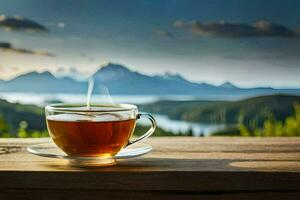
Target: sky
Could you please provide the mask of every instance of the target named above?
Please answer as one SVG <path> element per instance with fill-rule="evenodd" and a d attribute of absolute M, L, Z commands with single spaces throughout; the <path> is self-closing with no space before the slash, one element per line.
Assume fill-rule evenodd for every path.
<path fill-rule="evenodd" d="M 168 72 L 181 75 L 190 81 L 205 82 L 218 85 L 228 81 L 241 87 L 268 86 L 279 88 L 300 88 L 300 1 L 296 0 L 155 0 L 84 0 L 0 0 L 0 79 L 9 79 L 30 71 L 43 71 L 48 70 L 56 74 L 73 75 L 77 77 L 79 73 L 88 76 L 107 63 L 111 62 L 124 65 L 135 71 L 151 75 Z"/>

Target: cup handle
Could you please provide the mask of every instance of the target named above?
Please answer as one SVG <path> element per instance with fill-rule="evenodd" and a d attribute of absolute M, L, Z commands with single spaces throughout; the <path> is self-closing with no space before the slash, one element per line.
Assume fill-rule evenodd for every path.
<path fill-rule="evenodd" d="M 144 112 L 140 112 L 137 116 L 137 120 L 141 118 L 142 117 L 144 117 L 150 120 L 151 124 L 151 127 L 150 128 L 145 134 L 138 138 L 132 141 L 129 140 L 128 145 L 127 143 L 126 147 L 140 141 L 145 139 L 152 135 L 154 132 L 156 128 L 157 127 L 156 122 L 153 116 L 149 113 Z"/>

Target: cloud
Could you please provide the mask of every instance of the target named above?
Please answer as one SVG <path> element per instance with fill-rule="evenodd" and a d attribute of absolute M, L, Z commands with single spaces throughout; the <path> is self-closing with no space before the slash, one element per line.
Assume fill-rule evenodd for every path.
<path fill-rule="evenodd" d="M 94 62 L 95 60 L 96 59 L 92 57 L 85 54 L 86 53 L 81 53 L 80 56 L 84 58 L 85 58 L 91 62 Z"/>
<path fill-rule="evenodd" d="M 89 75 L 84 72 L 80 71 L 75 67 L 60 67 L 54 72 L 56 76 L 61 77 L 71 77 L 77 80 L 86 80 L 86 79 L 88 76 Z"/>
<path fill-rule="evenodd" d="M 154 34 L 158 35 L 156 36 L 164 37 L 168 37 L 169 38 L 173 37 L 173 34 L 171 32 L 157 29 L 157 30 L 154 31 Z"/>
<path fill-rule="evenodd" d="M 58 22 L 57 25 L 59 28 L 65 28 L 66 24 L 62 22 Z"/>
<path fill-rule="evenodd" d="M 264 20 L 261 20 L 251 24 L 245 23 L 234 23 L 222 21 L 218 22 L 203 23 L 199 21 L 195 21 L 187 22 L 179 20 L 174 22 L 173 27 L 180 28 L 189 30 L 193 33 L 200 36 L 204 36 L 227 37 L 233 38 L 246 37 L 292 37 L 300 35 L 296 31 L 279 24 L 275 24 Z"/>
<path fill-rule="evenodd" d="M 49 31 L 46 27 L 32 20 L 28 19 L 18 16 L 8 17 L 4 15 L 1 15 L 0 18 L 0 27 L 4 28 L 5 31 L 12 31 L 16 30 L 20 31 L 37 32 L 45 32 Z"/>
<path fill-rule="evenodd" d="M 5 66 L 4 68 L 4 66 L 0 66 L 0 72 L 3 73 L 15 72 L 20 70 L 20 68 L 15 66 L 9 67 Z"/>
<path fill-rule="evenodd" d="M 230 60 L 234 60 L 249 61 L 254 61 L 261 60 L 268 61 L 266 60 L 272 61 L 277 60 L 275 61 L 283 60 L 281 61 L 286 60 L 290 61 L 293 60 L 299 60 L 299 57 L 292 54 L 283 52 L 276 53 L 268 52 L 264 52 L 266 53 L 249 54 L 243 55 L 239 55 L 227 54 L 223 56 L 222 57 L 222 58 Z"/>
<path fill-rule="evenodd" d="M 39 55 L 51 57 L 55 57 L 56 56 L 48 52 L 43 51 L 29 50 L 30 49 L 17 48 L 13 47 L 11 43 L 7 42 L 0 42 L 0 50 L 5 52 L 9 52 L 21 54 L 24 54 Z"/>
<path fill-rule="evenodd" d="M 61 28 L 62 29 L 66 27 L 66 24 L 63 22 L 52 22 L 51 21 L 43 23 L 45 24 L 49 27 Z"/>
<path fill-rule="evenodd" d="M 181 28 L 185 26 L 186 24 L 186 22 L 180 20 L 176 20 L 178 21 L 175 21 L 173 25 L 175 26 L 173 27 Z"/>
<path fill-rule="evenodd" d="M 286 58 L 286 56 L 285 55 L 271 54 L 260 54 L 256 55 L 224 55 L 223 57 L 224 59 L 233 60 L 247 60 L 251 61 L 256 60 L 280 60 L 284 58 Z"/>

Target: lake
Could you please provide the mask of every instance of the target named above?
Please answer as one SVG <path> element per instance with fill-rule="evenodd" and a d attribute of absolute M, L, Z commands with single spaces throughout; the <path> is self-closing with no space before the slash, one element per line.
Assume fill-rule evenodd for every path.
<path fill-rule="evenodd" d="M 47 104 L 52 101 L 60 101 L 68 103 L 81 103 L 86 101 L 86 94 L 48 94 L 26 93 L 6 92 L 4 93 L 0 93 L 0 98 L 5 99 L 10 102 L 14 103 L 18 102 L 22 104 L 32 104 L 41 106 L 45 106 Z M 94 103 L 121 103 L 140 104 L 151 103 L 160 100 L 199 100 L 199 97 L 184 95 L 167 95 L 163 96 L 149 95 L 114 95 L 110 96 L 106 95 L 93 95 L 91 101 Z M 182 132 L 192 129 L 195 136 L 199 136 L 201 134 L 208 135 L 217 130 L 225 127 L 225 125 L 221 125 L 196 123 L 170 119 L 166 116 L 160 115 L 154 113 L 158 126 L 164 130 L 171 131 L 175 133 Z M 139 122 L 144 125 L 148 124 L 147 120 Z M 206 97 L 206 99 L 200 98 L 207 101 Z"/>
<path fill-rule="evenodd" d="M 157 124 L 157 126 L 165 130 L 174 132 L 175 133 L 183 132 L 184 133 L 191 129 L 193 130 L 194 137 L 195 136 L 200 136 L 198 135 L 202 134 L 205 136 L 207 136 L 216 131 L 225 127 L 225 125 L 213 124 L 208 124 L 196 123 L 188 122 L 180 120 L 175 120 L 171 119 L 164 115 L 162 115 L 154 114 Z M 150 123 L 147 121 L 141 121 L 140 124 L 144 125 L 148 125 Z"/>
<path fill-rule="evenodd" d="M 34 93 L 10 92 L 0 92 L 0 98 L 5 99 L 10 102 L 18 102 L 24 104 L 33 104 L 37 105 L 42 106 L 46 105 L 48 101 L 60 101 L 70 103 L 78 103 L 86 102 L 86 94 L 71 94 L 53 93 L 55 94 L 47 93 L 42 94 Z M 94 103 L 123 103 L 138 104 L 142 104 L 154 102 L 160 100 L 196 100 L 200 97 L 185 95 L 167 95 L 163 96 L 153 95 L 110 95 L 112 96 L 106 95 L 101 95 L 93 94 L 91 101 Z"/>

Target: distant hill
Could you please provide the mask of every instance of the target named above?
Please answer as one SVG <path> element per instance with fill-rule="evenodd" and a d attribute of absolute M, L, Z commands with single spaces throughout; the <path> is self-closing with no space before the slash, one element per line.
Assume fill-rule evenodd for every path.
<path fill-rule="evenodd" d="M 76 81 L 69 77 L 58 78 L 49 72 L 47 71 L 42 73 L 35 72 L 31 72 L 26 74 L 21 75 L 13 79 L 8 81 L 4 81 L 0 82 L 0 91 L 11 92 L 11 91 L 16 92 L 22 92 L 53 93 L 59 92 L 63 93 L 67 92 L 68 93 L 76 93 L 81 92 L 81 93 L 85 92 L 87 87 L 85 83 Z"/>
<path fill-rule="evenodd" d="M 170 118 L 203 123 L 214 123 L 233 124 L 242 123 L 252 127 L 261 127 L 266 119 L 274 118 L 274 119 L 283 121 L 288 116 L 293 115 L 294 110 L 294 106 L 296 103 L 300 104 L 300 96 L 282 95 L 272 95 L 268 96 L 263 96 L 237 101 L 159 101 L 151 104 L 141 105 L 140 110 L 157 113 L 168 115 Z"/>
<path fill-rule="evenodd" d="M 7 124 L 9 128 L 9 132 L 14 135 L 17 131 L 19 127 L 20 122 L 25 121 L 28 123 L 27 131 L 28 130 L 35 130 L 42 131 L 46 129 L 46 126 L 44 114 L 44 109 L 36 106 L 30 105 L 24 105 L 17 103 L 10 103 L 4 100 L 0 99 L 0 118 L 4 119 L 5 123 L 7 123 Z"/>
<path fill-rule="evenodd" d="M 221 88 L 235 89 L 238 89 L 238 87 L 237 87 L 231 83 L 227 81 L 228 82 L 226 82 L 219 86 Z"/>
<path fill-rule="evenodd" d="M 105 66 L 100 68 L 93 76 L 95 80 L 95 85 L 94 94 L 101 93 L 101 89 L 104 86 L 109 89 L 110 94 L 143 95 L 194 95 L 210 99 L 226 97 L 247 97 L 251 96 L 281 93 L 292 94 L 300 94 L 300 89 L 284 89 L 262 88 L 240 88 L 229 82 L 227 82 L 219 86 L 212 85 L 205 83 L 197 83 L 189 81 L 177 74 L 169 74 L 150 76 L 131 70 L 124 66 L 110 63 Z M 42 73 L 32 72 L 18 76 L 11 80 L 7 81 L 0 81 L 0 92 L 25 92 L 48 93 L 86 93 L 87 87 L 87 82 L 76 80 L 70 77 L 57 77 L 47 71 Z"/>
<path fill-rule="evenodd" d="M 97 71 L 94 75 L 94 79 L 97 86 L 106 86 L 109 90 L 111 94 L 154 94 L 158 95 L 173 94 L 198 94 L 198 91 L 206 91 L 207 94 L 218 88 L 213 85 L 193 83 L 188 81 L 178 75 L 174 75 L 168 74 L 161 76 L 149 76 L 142 74 L 138 72 L 134 72 L 123 66 L 114 64 L 108 64 Z"/>

